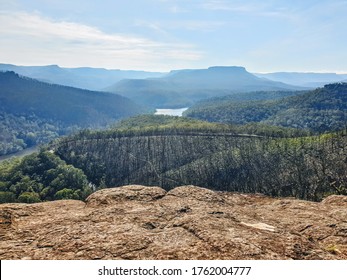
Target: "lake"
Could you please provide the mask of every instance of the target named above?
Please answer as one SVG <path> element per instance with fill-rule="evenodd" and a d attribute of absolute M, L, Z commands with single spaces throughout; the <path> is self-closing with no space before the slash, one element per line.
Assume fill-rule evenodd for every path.
<path fill-rule="evenodd" d="M 25 149 L 16 153 L 8 155 L 0 156 L 0 162 L 11 158 L 12 157 L 22 157 L 26 155 L 28 155 L 34 152 L 36 152 L 40 149 L 37 147 L 30 147 L 32 148 Z M 182 116 L 182 114 L 186 109 L 187 111 L 188 107 L 184 108 L 172 109 L 156 109 L 155 115 L 161 115 L 178 116 Z"/>
<path fill-rule="evenodd" d="M 163 115 L 178 116 L 182 116 L 182 113 L 188 109 L 189 108 L 179 108 L 177 109 L 156 109 L 155 115 Z"/>

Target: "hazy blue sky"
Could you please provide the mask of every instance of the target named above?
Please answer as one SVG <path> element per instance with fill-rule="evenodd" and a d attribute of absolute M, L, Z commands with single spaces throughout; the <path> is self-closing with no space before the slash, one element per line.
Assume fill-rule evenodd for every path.
<path fill-rule="evenodd" d="M 0 62 L 24 65 L 39 65 L 56 64 L 67 67 L 87 66 L 120 69 L 138 69 L 158 71 L 187 68 L 204 68 L 214 65 L 234 65 L 243 66 L 253 72 L 294 71 L 347 72 L 347 0 L 264 0 L 260 1 L 220 0 L 208 0 L 204 1 L 192 0 L 59 0 L 0 0 Z"/>

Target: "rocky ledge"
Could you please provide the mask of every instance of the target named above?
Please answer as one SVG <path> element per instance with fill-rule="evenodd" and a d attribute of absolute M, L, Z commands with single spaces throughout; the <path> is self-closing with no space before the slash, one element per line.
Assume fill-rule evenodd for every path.
<path fill-rule="evenodd" d="M 286 198 L 271 198 L 264 195 L 217 192 L 193 186 L 178 187 L 168 192 L 160 188 L 131 185 L 118 188 L 100 190 L 89 197 L 86 202 L 69 200 L 30 204 L 0 204 L 0 259 L 7 259 L 347 259 L 347 196 L 331 196 L 319 203 Z"/>

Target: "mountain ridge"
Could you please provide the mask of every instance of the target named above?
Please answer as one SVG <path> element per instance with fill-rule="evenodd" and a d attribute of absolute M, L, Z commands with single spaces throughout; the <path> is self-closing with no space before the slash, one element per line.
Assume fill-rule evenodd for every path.
<path fill-rule="evenodd" d="M 232 66 L 215 66 L 207 69 L 199 69 L 175 71 L 161 78 L 150 78 L 141 80 L 135 79 L 129 79 L 123 80 L 105 90 L 126 96 L 134 100 L 142 100 L 143 104 L 149 105 L 152 104 L 157 108 L 164 108 L 185 107 L 190 106 L 195 102 L 199 100 L 211 97 L 226 95 L 235 92 L 243 92 L 259 90 L 299 90 L 304 88 L 260 78 L 248 72 L 244 67 Z"/>
<path fill-rule="evenodd" d="M 271 73 L 254 73 L 256 76 L 272 80 L 286 83 L 299 86 L 308 87 L 321 87 L 327 84 L 344 81 L 347 77 L 347 74 L 327 73 L 303 72 L 275 72 Z"/>
<path fill-rule="evenodd" d="M 109 86 L 117 81 L 127 78 L 143 78 L 161 76 L 165 73 L 130 70 L 111 69 L 87 67 L 67 68 L 56 65 L 36 66 L 19 66 L 11 64 L 0 64 L 0 71 L 13 71 L 21 75 L 50 83 L 58 84 L 92 90 L 101 90 L 104 88 Z"/>

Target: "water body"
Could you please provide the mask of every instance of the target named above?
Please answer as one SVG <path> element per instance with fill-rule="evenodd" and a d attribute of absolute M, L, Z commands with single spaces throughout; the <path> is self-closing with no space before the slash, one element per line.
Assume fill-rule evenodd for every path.
<path fill-rule="evenodd" d="M 12 154 L 1 156 L 0 157 L 0 162 L 11 158 L 14 157 L 22 157 L 38 151 L 40 147 L 36 146 L 34 147 L 28 148 Z M 178 116 L 182 116 L 182 113 L 188 109 L 188 107 L 184 108 L 172 109 L 156 109 L 155 115 L 161 115 Z"/>
<path fill-rule="evenodd" d="M 13 157 L 23 157 L 27 155 L 31 154 L 38 151 L 39 149 L 39 147 L 38 146 L 34 146 L 20 151 L 12 154 L 0 156 L 0 162 L 4 161 L 5 160 L 9 159 Z"/>
<path fill-rule="evenodd" d="M 179 108 L 177 109 L 156 109 L 155 115 L 161 115 L 178 116 L 182 116 L 182 113 L 188 109 L 189 108 Z"/>

